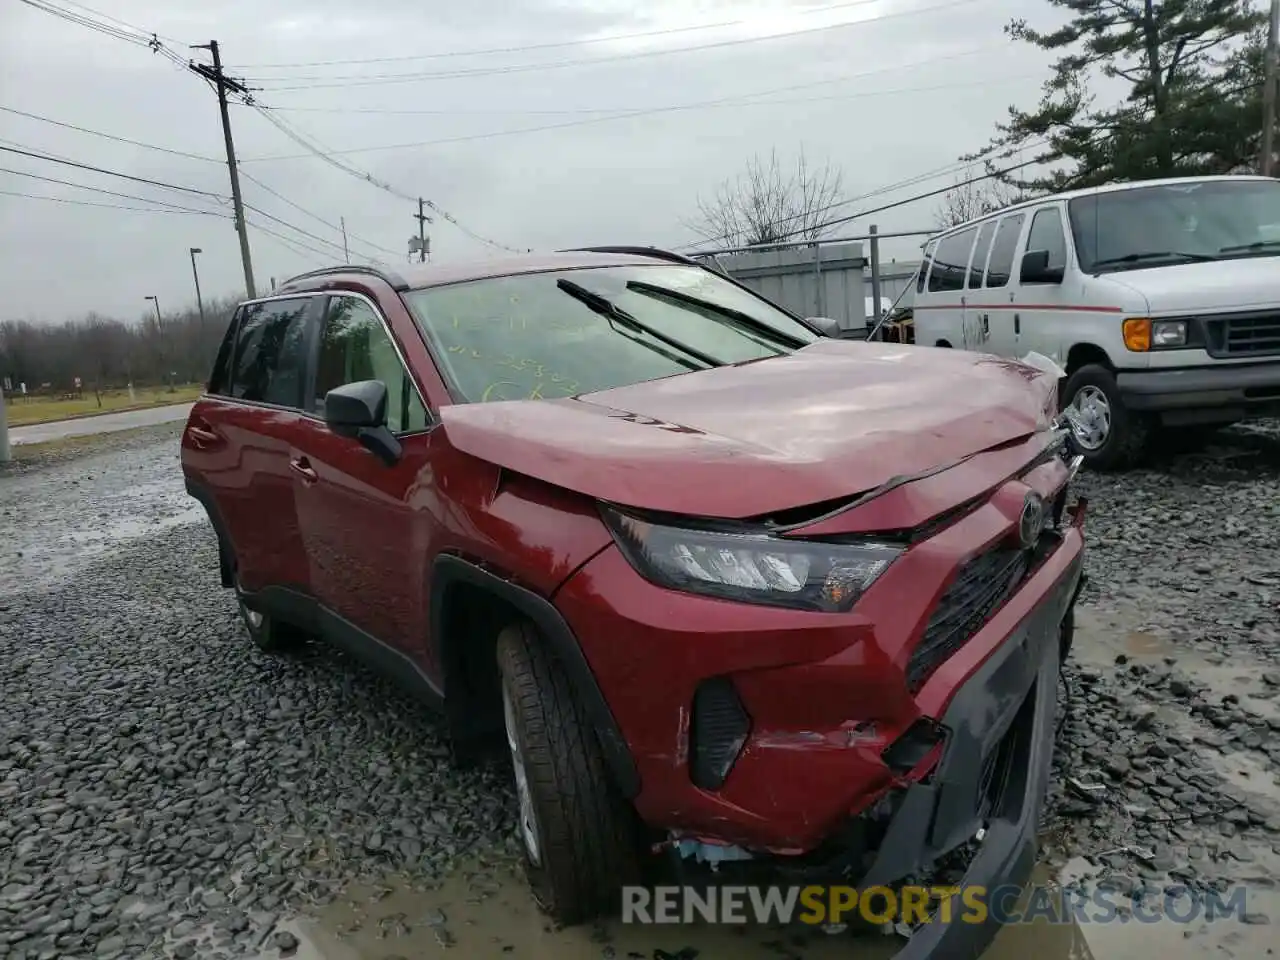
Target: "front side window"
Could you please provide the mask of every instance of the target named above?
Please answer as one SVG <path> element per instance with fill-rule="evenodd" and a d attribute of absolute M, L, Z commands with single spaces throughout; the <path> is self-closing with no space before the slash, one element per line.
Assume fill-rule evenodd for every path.
<path fill-rule="evenodd" d="M 563 398 L 712 367 L 780 356 L 818 340 L 820 336 L 786 313 L 711 272 L 698 267 L 665 265 L 587 268 L 490 278 L 412 291 L 403 296 L 457 396 L 467 402 Z"/>
<path fill-rule="evenodd" d="M 929 292 L 961 291 L 964 287 L 966 272 L 977 231 L 977 227 L 971 227 L 941 240 L 935 253 L 933 266 L 929 276 L 928 287 Z"/>
<path fill-rule="evenodd" d="M 386 385 L 388 392 L 387 427 L 395 434 L 425 430 L 428 424 L 427 411 L 376 311 L 362 298 L 336 296 L 330 299 L 321 330 L 313 403 L 316 413 L 323 413 L 325 395 L 334 388 L 355 382 L 377 380 Z"/>
<path fill-rule="evenodd" d="M 307 317 L 312 298 L 291 298 L 287 299 L 246 304 L 242 309 L 237 331 L 229 395 L 238 399 L 301 408 L 306 349 Z"/>
<path fill-rule="evenodd" d="M 1031 251 L 1048 251 L 1048 268 L 1066 269 L 1067 253 L 1061 214 L 1057 206 L 1039 210 L 1034 214 L 1028 236 L 1026 250 Z"/>
<path fill-rule="evenodd" d="M 1137 187 L 1075 198 L 1068 202 L 1068 217 L 1081 269 L 1089 273 L 1164 267 L 1193 262 L 1277 255 L 1280 251 L 1280 183 L 1273 180 L 1216 179 Z"/>

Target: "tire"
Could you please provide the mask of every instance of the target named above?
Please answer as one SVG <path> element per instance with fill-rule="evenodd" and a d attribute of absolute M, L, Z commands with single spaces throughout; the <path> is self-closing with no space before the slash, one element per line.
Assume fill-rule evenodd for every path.
<path fill-rule="evenodd" d="M 509 748 L 520 807 L 519 819 L 526 871 L 535 900 L 549 917 L 560 925 L 576 925 L 618 911 L 621 885 L 641 882 L 640 831 L 636 813 L 612 785 L 590 717 L 574 695 L 565 672 L 553 658 L 530 623 L 520 621 L 503 630 L 496 643 Z"/>
<path fill-rule="evenodd" d="M 1091 410 L 1100 411 L 1105 407 L 1108 421 L 1103 437 L 1095 447 L 1073 435 L 1073 443 L 1088 467 L 1098 470 L 1122 470 L 1134 466 L 1145 452 L 1151 431 L 1148 418 L 1125 409 L 1113 372 L 1099 364 L 1088 364 L 1077 370 L 1068 377 L 1061 401 L 1063 407 L 1076 405 L 1078 401 L 1085 402 Z"/>
<path fill-rule="evenodd" d="M 240 615 L 252 642 L 258 649 L 268 653 L 277 653 L 295 649 L 305 642 L 307 635 L 297 628 L 247 606 L 242 596 L 238 595 L 237 599 Z"/>

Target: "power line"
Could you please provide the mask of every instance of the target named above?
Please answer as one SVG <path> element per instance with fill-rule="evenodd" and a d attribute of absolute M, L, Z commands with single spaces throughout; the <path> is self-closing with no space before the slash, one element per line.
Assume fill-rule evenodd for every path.
<path fill-rule="evenodd" d="M 343 250 L 342 245 L 306 230 L 246 202 L 245 208 L 280 225 L 314 241 L 339 251 Z M 376 258 L 369 258 L 371 262 L 376 262 Z"/>
<path fill-rule="evenodd" d="M 635 110 L 607 115 L 511 129 L 450 137 L 418 142 L 353 148 L 329 152 L 339 155 L 409 149 L 561 129 L 667 113 L 691 111 L 741 102 L 753 98 L 817 87 L 889 73 L 899 73 L 917 66 L 926 66 L 941 62 L 965 58 L 986 52 L 994 46 L 1005 47 L 1007 42 L 994 45 L 987 45 L 947 56 L 863 72 L 757 91 L 753 93 L 734 95 L 687 103 Z M 248 163 L 302 159 L 305 153 L 246 158 L 241 162 Z M 266 107 L 259 103 L 255 107 L 271 115 L 282 108 Z M 917 92 L 905 87 L 892 93 Z M 978 86 L 998 81 L 982 81 Z M 963 84 L 947 84 L 946 88 L 958 86 Z M 940 88 L 935 86 L 921 89 L 927 90 Z M 876 94 L 869 91 L 866 95 L 871 96 Z"/>
<path fill-rule="evenodd" d="M 17 148 L 0 145 L 0 150 L 33 158 L 67 165 L 73 167 L 163 188 L 209 197 L 224 202 L 226 197 L 209 191 L 135 176 L 91 165 Z M 22 2 L 31 2 L 31 0 L 22 0 Z"/>
<path fill-rule="evenodd" d="M 171 209 L 138 207 L 119 204 L 111 204 L 67 198 L 35 195 L 6 190 L 0 190 L 0 195 L 27 199 L 48 201 L 74 205 L 137 212 L 172 214 L 205 215 L 225 218 L 226 215 L 211 211 L 176 208 Z"/>
<path fill-rule="evenodd" d="M 0 173 L 6 173 L 70 187 L 82 189 L 92 192 L 124 199 L 153 204 L 160 207 L 170 208 L 179 212 L 197 213 L 212 212 L 181 206 L 151 198 L 122 193 L 98 187 L 7 168 L 0 168 Z"/>
<path fill-rule="evenodd" d="M 241 169 L 241 175 L 255 184 L 264 191 L 319 223 L 337 232 L 342 232 L 343 228 L 334 224 L 304 207 L 284 196 L 252 175 Z M 352 239 L 373 249 L 397 257 L 401 256 L 400 252 L 394 251 L 362 238 L 355 234 L 348 231 L 347 235 Z"/>
<path fill-rule="evenodd" d="M 286 237 L 254 221 L 247 221 L 255 230 L 275 240 L 304 259 L 318 266 L 329 266 L 334 262 L 329 254 L 301 242 Z M 319 259 L 308 256 L 306 252 L 309 252 Z"/>
<path fill-rule="evenodd" d="M 754 44 L 836 30 L 910 16 L 916 16 L 983 2 L 987 0 L 948 0 L 944 3 L 845 22 L 753 37 L 737 38 L 684 47 L 636 51 L 604 57 L 466 69 L 462 70 L 405 74 L 330 76 L 305 76 L 269 78 L 251 77 L 251 82 L 271 84 L 280 79 L 295 81 L 294 85 L 270 86 L 264 88 L 274 93 L 299 90 L 377 85 L 543 71 L 628 61 Z"/>
<path fill-rule="evenodd" d="M 721 22 L 569 40 L 503 47 L 474 49 L 388 57 L 285 63 L 242 64 L 235 67 L 240 70 L 257 69 L 285 69 L 305 67 L 372 64 L 505 54 L 571 47 L 672 35 L 697 31 L 747 25 L 756 21 L 748 19 Z M 794 11 L 795 15 L 809 15 L 882 2 L 882 0 L 851 0 L 844 2 Z"/>
<path fill-rule="evenodd" d="M 33 8 L 53 15 L 104 34 L 108 36 L 141 46 L 148 46 L 150 42 L 146 36 L 125 31 L 100 21 L 96 21 L 70 11 L 39 0 L 19 0 L 23 3 Z"/>
<path fill-rule="evenodd" d="M 74 7 L 93 15 L 145 36 L 149 35 L 172 43 L 181 44 L 183 41 L 146 31 L 134 25 L 113 16 L 101 12 L 73 0 L 61 0 L 64 4 Z"/>
<path fill-rule="evenodd" d="M 10 107 L 0 105 L 0 111 L 39 121 L 60 127 L 137 147 L 186 158 L 216 163 L 224 162 L 214 158 L 173 149 L 122 137 L 27 112 Z"/>

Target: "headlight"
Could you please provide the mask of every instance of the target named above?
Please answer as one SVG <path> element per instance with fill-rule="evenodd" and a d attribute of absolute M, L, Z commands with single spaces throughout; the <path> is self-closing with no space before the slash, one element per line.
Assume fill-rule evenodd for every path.
<path fill-rule="evenodd" d="M 741 534 L 655 524 L 604 506 L 601 511 L 623 554 L 640 575 L 659 586 L 743 602 L 825 612 L 847 612 L 867 588 L 878 579 L 904 549 L 890 544 L 868 541 L 841 544 L 790 540 L 762 534 Z"/>
<path fill-rule="evenodd" d="M 1151 342 L 1153 347 L 1175 347 L 1185 345 L 1187 340 L 1187 323 L 1183 319 L 1173 321 L 1156 321 L 1152 323 Z"/>

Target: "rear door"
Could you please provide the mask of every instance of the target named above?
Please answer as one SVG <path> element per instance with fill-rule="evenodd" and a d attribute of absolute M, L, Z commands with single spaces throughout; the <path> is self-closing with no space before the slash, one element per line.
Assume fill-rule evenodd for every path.
<path fill-rule="evenodd" d="M 995 331 L 1000 325 L 1000 318 L 993 315 L 983 293 L 983 279 L 997 224 L 994 219 L 980 225 L 967 275 L 965 298 L 966 327 L 980 346 L 973 348 L 989 352 L 996 352 L 991 345 Z"/>
<path fill-rule="evenodd" d="M 337 641 L 366 644 L 360 654 L 378 653 L 366 645 L 371 638 L 385 651 L 394 651 L 424 665 L 428 631 L 427 562 L 437 553 L 432 541 L 438 534 L 438 505 L 431 463 L 433 419 L 414 380 L 409 373 L 382 313 L 371 299 L 353 292 L 329 297 L 316 347 L 314 371 L 308 391 L 308 413 L 296 441 L 294 460 L 310 475 L 295 478 L 295 492 L 315 595 L 336 620 L 329 620 Z M 402 458 L 394 465 L 385 464 L 353 439 L 333 434 L 322 421 L 324 395 L 334 387 L 365 380 L 380 380 L 389 388 L 388 427 L 402 444 Z"/>
<path fill-rule="evenodd" d="M 972 340 L 965 322 L 966 276 L 977 231 L 976 225 L 940 239 L 934 253 L 926 284 L 926 291 L 916 304 L 917 328 L 917 345 L 932 346 L 943 343 L 956 348 L 981 349 L 980 341 Z"/>
<path fill-rule="evenodd" d="M 984 314 L 989 317 L 988 351 L 994 354 L 1007 357 L 1019 357 L 1019 338 L 1024 320 L 1013 302 L 1017 288 L 1012 276 L 1020 239 L 1026 217 L 1025 213 L 1013 213 L 999 218 L 985 272 L 980 296 Z"/>
<path fill-rule="evenodd" d="M 300 424 L 306 357 L 322 297 L 296 296 L 249 302 L 240 307 L 220 355 L 208 393 L 194 405 L 183 439 L 185 470 L 213 502 L 236 561 L 239 585 L 252 593 L 267 587 L 286 587 L 306 594 L 310 587 L 309 566 L 298 525 L 289 452 Z"/>

